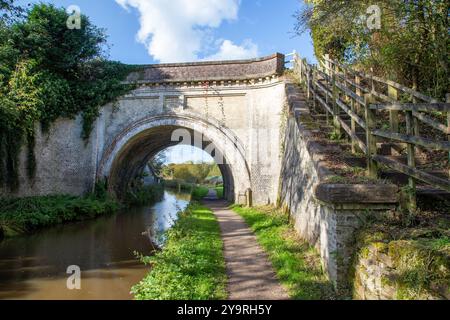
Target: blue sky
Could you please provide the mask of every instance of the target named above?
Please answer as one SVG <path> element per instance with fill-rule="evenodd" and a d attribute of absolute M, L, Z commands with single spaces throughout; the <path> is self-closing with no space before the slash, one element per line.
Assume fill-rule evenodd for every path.
<path fill-rule="evenodd" d="M 196 60 L 226 57 L 228 52 L 231 58 L 238 58 L 251 56 L 255 53 L 259 56 L 269 55 L 276 52 L 288 53 L 295 49 L 303 56 L 311 60 L 313 59 L 313 50 L 310 36 L 306 34 L 300 37 L 294 36 L 293 31 L 295 21 L 292 16 L 301 4 L 300 0 L 170 0 L 68 0 L 50 1 L 43 1 L 67 8 L 71 5 L 79 6 L 83 14 L 88 15 L 94 24 L 105 29 L 109 37 L 111 59 L 132 64 L 146 64 L 162 62 L 179 62 L 183 60 Z M 158 55 L 151 55 L 146 45 L 151 41 L 155 33 L 148 32 L 146 39 L 141 42 L 137 39 L 137 34 L 141 29 L 140 16 L 144 13 L 144 21 L 151 21 L 149 29 L 164 35 L 161 42 L 167 41 L 166 46 L 162 45 L 154 50 Z M 170 51 L 181 52 L 194 41 L 187 35 L 180 32 L 187 29 L 192 25 L 193 32 L 202 32 L 200 48 L 196 50 L 194 59 L 188 59 L 193 55 L 185 54 L 181 57 L 171 58 L 177 54 Z M 217 5 L 204 13 L 209 19 L 195 12 L 200 10 L 193 5 L 192 12 L 187 12 L 188 8 L 178 9 L 186 2 L 190 4 L 197 2 L 204 8 L 205 4 L 216 3 L 226 3 L 217 10 Z M 141 5 L 152 4 L 149 8 L 144 8 L 140 11 L 138 6 Z M 228 45 L 228 49 L 219 54 L 223 44 Z M 180 46 L 180 50 L 171 50 L 169 45 Z M 19 3 L 42 2 L 38 1 L 20 0 Z M 233 9 L 228 10 L 226 4 L 235 5 Z M 170 39 L 166 34 L 176 35 Z M 158 15 L 158 10 L 166 15 Z"/>
<path fill-rule="evenodd" d="M 276 52 L 289 53 L 295 49 L 302 56 L 314 62 L 312 42 L 308 33 L 297 37 L 293 33 L 295 21 L 293 15 L 302 5 L 302 0 L 125 0 L 61 0 L 57 1 L 45 0 L 18 0 L 20 4 L 47 2 L 66 8 L 72 5 L 78 6 L 83 14 L 87 15 L 95 25 L 105 29 L 110 47 L 108 58 L 130 64 L 148 64 L 166 62 L 179 62 L 201 60 L 239 59 L 270 55 Z M 167 162 L 184 162 L 190 160 L 198 161 L 202 160 L 211 161 L 212 159 L 201 151 L 187 146 L 169 149 Z"/>

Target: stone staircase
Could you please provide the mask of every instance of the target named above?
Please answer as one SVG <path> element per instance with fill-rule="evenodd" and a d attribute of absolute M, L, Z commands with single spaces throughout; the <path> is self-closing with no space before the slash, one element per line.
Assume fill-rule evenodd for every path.
<path fill-rule="evenodd" d="M 338 146 L 341 151 L 341 155 L 335 160 L 342 163 L 345 170 L 357 172 L 363 176 L 366 169 L 367 163 L 366 156 L 359 150 L 352 154 L 352 147 L 351 142 L 344 133 L 342 134 L 343 140 L 337 140 L 333 136 L 334 128 L 332 115 L 327 115 L 323 108 L 318 104 L 314 105 L 312 99 L 308 100 L 304 89 L 292 82 L 288 82 L 288 98 L 295 100 L 291 112 L 305 123 L 310 125 L 314 134 L 317 135 L 317 140 L 321 142 Z M 450 201 L 450 193 L 432 187 L 423 182 L 416 180 L 418 202 L 443 201 Z M 407 157 L 404 153 L 407 144 L 387 142 L 377 142 L 377 154 L 385 156 L 400 163 L 407 164 Z M 405 174 L 385 168 L 381 166 L 379 172 L 379 179 L 391 183 L 395 184 L 402 188 L 408 185 L 409 176 Z M 444 169 L 432 169 L 423 171 L 445 179 L 449 178 L 449 172 Z M 421 152 L 417 152 L 416 159 L 417 166 L 426 166 L 427 162 Z M 365 131 L 356 125 L 356 134 L 362 141 L 366 141 Z M 351 126 L 351 119 L 346 113 L 342 112 L 340 116 L 349 127 Z M 322 94 L 319 98 L 326 99 Z"/>

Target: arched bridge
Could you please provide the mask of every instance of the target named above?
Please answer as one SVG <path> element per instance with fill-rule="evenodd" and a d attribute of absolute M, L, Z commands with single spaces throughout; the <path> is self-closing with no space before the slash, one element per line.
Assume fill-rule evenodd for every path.
<path fill-rule="evenodd" d="M 65 193 L 82 194 L 92 189 L 97 180 L 107 178 L 111 190 L 119 194 L 153 156 L 161 150 L 179 143 L 195 145 L 212 154 L 218 163 L 224 178 L 226 196 L 228 200 L 244 203 L 250 200 L 247 196 L 249 188 L 253 191 L 255 203 L 275 203 L 277 196 L 281 158 L 280 149 L 281 141 L 280 126 L 285 100 L 285 84 L 281 77 L 284 70 L 284 55 L 276 54 L 268 57 L 250 60 L 151 65 L 145 66 L 128 76 L 127 81 L 138 84 L 137 88 L 114 103 L 104 106 L 86 146 L 80 138 L 81 120 L 58 120 L 47 137 L 38 135 L 36 155 L 38 164 L 37 176 L 33 184 L 23 179 L 20 193 L 24 195 L 31 194 Z"/>

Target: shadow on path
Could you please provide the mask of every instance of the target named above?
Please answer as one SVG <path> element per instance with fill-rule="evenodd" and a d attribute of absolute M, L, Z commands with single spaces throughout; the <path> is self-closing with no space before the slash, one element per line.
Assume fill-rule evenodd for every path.
<path fill-rule="evenodd" d="M 241 217 L 233 211 L 228 209 L 228 203 L 223 200 L 218 200 L 215 191 L 210 189 L 208 195 L 204 198 L 203 203 L 213 211 L 217 218 L 220 225 L 224 247 L 224 254 L 228 279 L 227 288 L 230 300 L 280 300 L 289 299 L 287 292 L 280 284 L 277 278 L 267 255 L 260 246 L 257 241 L 256 237 Z"/>

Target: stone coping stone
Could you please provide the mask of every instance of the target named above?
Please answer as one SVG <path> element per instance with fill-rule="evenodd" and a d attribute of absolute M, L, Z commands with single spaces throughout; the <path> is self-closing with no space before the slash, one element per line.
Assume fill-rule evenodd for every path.
<path fill-rule="evenodd" d="M 387 184 L 383 185 L 379 184 L 370 185 L 366 184 L 355 184 L 351 185 L 347 184 L 334 184 L 320 183 L 315 190 L 315 195 L 318 200 L 329 203 L 349 204 L 352 203 L 371 203 L 375 204 L 396 203 L 398 202 L 398 186 L 391 184 Z"/>
<path fill-rule="evenodd" d="M 131 73 L 126 80 L 128 82 L 153 83 L 186 82 L 213 81 L 240 80 L 247 80 L 265 78 L 275 75 L 280 77 L 284 72 L 285 55 L 278 53 L 262 58 L 243 60 L 215 61 L 192 62 L 188 63 L 164 64 L 142 65 L 142 70 Z"/>

